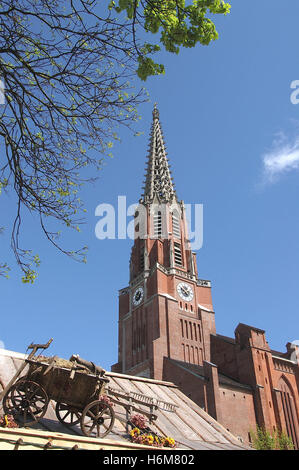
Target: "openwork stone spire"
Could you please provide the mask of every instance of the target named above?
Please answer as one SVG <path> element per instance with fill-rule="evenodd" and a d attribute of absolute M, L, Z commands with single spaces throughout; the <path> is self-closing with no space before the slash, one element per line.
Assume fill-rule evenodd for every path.
<path fill-rule="evenodd" d="M 153 121 L 151 130 L 147 168 L 144 190 L 144 194 L 142 196 L 142 202 L 145 204 L 149 204 L 156 200 L 160 203 L 172 202 L 176 198 L 176 194 L 169 167 L 161 126 L 159 119 L 159 112 L 155 103 L 153 111 Z"/>

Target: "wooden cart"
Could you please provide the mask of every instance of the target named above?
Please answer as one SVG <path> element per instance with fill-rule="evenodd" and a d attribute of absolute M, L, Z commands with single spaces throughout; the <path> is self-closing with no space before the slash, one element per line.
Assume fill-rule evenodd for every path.
<path fill-rule="evenodd" d="M 127 431 L 129 430 L 131 415 L 135 412 L 145 415 L 151 423 L 157 419 L 156 411 L 160 408 L 167 411 L 174 412 L 177 406 L 136 392 L 127 392 L 110 387 L 105 388 L 110 378 L 104 377 L 105 371 L 92 363 L 74 355 L 67 362 L 69 367 L 63 367 L 59 364 L 64 361 L 56 357 L 48 358 L 36 356 L 38 349 L 46 350 L 52 342 L 52 338 L 47 344 L 32 344 L 27 348 L 32 350 L 20 368 L 0 395 L 0 401 L 3 396 L 3 405 L 4 413 L 13 415 L 16 421 L 25 426 L 29 426 L 39 421 L 46 413 L 50 400 L 54 400 L 56 404 L 56 416 L 61 423 L 67 426 L 72 426 L 79 424 L 84 435 L 91 437 L 105 437 L 112 429 L 115 421 L 115 417 L 126 424 Z M 125 418 L 121 412 L 116 414 L 113 408 L 115 404 L 125 410 Z M 25 375 L 21 376 L 27 365 L 28 369 Z"/>
<path fill-rule="evenodd" d="M 39 345 L 33 344 L 28 347 L 33 350 L 30 355 L 26 358 L 25 363 L 10 382 L 3 392 L 3 407 L 4 413 L 13 415 L 16 421 L 25 427 L 37 422 L 45 415 L 50 400 L 56 401 L 56 415 L 60 422 L 68 426 L 72 426 L 80 423 L 81 429 L 84 435 L 95 437 L 104 437 L 111 431 L 115 418 L 114 410 L 111 405 L 102 401 L 105 394 L 105 386 L 109 379 L 100 374 L 106 372 L 94 365 L 94 373 L 88 371 L 85 366 L 81 367 L 75 360 L 73 369 L 57 366 L 54 356 L 51 363 L 45 362 L 35 357 L 36 349 L 46 349 L 52 340 L 45 345 Z M 22 378 L 18 377 L 28 364 L 28 371 Z"/>

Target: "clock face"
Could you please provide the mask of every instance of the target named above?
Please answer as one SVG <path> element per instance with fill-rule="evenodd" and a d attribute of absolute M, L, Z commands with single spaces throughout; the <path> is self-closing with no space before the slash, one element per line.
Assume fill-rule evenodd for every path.
<path fill-rule="evenodd" d="M 138 287 L 135 291 L 133 295 L 133 304 L 136 306 L 140 304 L 143 298 L 144 294 L 143 288 L 142 287 Z"/>
<path fill-rule="evenodd" d="M 190 301 L 192 300 L 194 295 L 193 290 L 190 285 L 189 285 L 185 283 L 180 283 L 177 285 L 177 289 L 178 293 L 182 299 L 186 301 Z"/>

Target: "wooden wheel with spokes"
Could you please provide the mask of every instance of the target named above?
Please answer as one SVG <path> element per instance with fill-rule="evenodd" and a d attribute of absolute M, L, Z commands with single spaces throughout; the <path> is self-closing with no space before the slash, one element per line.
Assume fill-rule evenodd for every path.
<path fill-rule="evenodd" d="M 73 426 L 79 423 L 81 418 L 82 412 L 75 408 L 71 406 L 64 403 L 57 402 L 55 410 L 58 420 L 63 424 L 67 426 Z"/>
<path fill-rule="evenodd" d="M 102 438 L 106 436 L 112 429 L 114 424 L 115 418 L 115 414 L 113 408 L 108 404 L 104 403 L 100 400 L 96 400 L 87 405 L 83 411 L 81 419 L 81 429 L 84 435 L 91 437 L 98 437 Z"/>
<path fill-rule="evenodd" d="M 48 395 L 41 385 L 35 382 L 27 380 L 19 380 L 8 390 L 3 399 L 3 407 L 4 413 L 13 415 L 16 421 L 25 426 L 33 424 L 43 417 L 47 409 L 49 401 Z"/>

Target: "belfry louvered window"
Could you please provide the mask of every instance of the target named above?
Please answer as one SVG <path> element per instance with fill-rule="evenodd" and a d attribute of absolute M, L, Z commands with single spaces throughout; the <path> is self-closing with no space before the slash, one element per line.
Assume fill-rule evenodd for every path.
<path fill-rule="evenodd" d="M 140 270 L 143 271 L 145 267 L 144 258 L 144 247 L 141 247 L 140 256 Z"/>
<path fill-rule="evenodd" d="M 174 260 L 176 265 L 181 266 L 182 266 L 182 256 L 181 245 L 178 243 L 174 243 Z"/>
<path fill-rule="evenodd" d="M 172 214 L 172 221 L 173 233 L 174 237 L 179 238 L 181 237 L 180 224 L 180 220 L 178 216 L 177 211 L 174 211 Z"/>
<path fill-rule="evenodd" d="M 154 236 L 159 238 L 160 237 L 162 236 L 162 220 L 161 211 L 156 212 L 153 217 L 154 227 Z"/>

